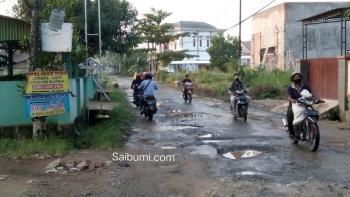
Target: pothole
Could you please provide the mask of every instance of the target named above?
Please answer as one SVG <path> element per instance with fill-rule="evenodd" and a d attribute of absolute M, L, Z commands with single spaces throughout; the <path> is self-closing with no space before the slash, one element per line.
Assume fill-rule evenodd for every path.
<path fill-rule="evenodd" d="M 235 160 L 240 159 L 253 158 L 263 154 L 263 152 L 262 151 L 252 150 L 244 150 L 240 151 L 232 151 L 221 154 L 226 158 Z"/>
<path fill-rule="evenodd" d="M 232 140 L 226 140 L 228 139 L 224 140 L 203 140 L 202 142 L 206 144 L 209 143 L 225 143 L 232 142 Z"/>
<path fill-rule="evenodd" d="M 202 134 L 197 137 L 201 138 L 211 138 L 213 135 L 210 133 L 204 133 L 206 134 Z"/>
<path fill-rule="evenodd" d="M 237 176 L 252 176 L 259 175 L 263 175 L 263 174 L 259 172 L 247 171 L 244 171 L 236 173 Z"/>
<path fill-rule="evenodd" d="M 161 149 L 166 150 L 172 150 L 177 148 L 173 146 L 163 146 L 165 147 L 161 147 Z"/>

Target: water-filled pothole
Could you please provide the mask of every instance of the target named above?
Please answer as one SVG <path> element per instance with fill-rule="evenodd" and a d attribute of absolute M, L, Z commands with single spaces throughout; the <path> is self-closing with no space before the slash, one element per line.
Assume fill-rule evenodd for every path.
<path fill-rule="evenodd" d="M 210 133 L 207 133 L 199 135 L 199 138 L 211 138 L 213 135 Z"/>
<path fill-rule="evenodd" d="M 263 154 L 263 152 L 255 150 L 244 150 L 242 151 L 234 151 L 223 153 L 222 156 L 226 157 L 224 158 L 235 159 L 233 160 L 240 159 L 253 158 Z"/>

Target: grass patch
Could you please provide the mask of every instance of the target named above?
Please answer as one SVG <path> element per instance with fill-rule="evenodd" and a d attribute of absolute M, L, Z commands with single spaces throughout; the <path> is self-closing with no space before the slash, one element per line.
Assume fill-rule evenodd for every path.
<path fill-rule="evenodd" d="M 118 102 L 118 106 L 112 110 L 110 119 L 102 121 L 97 124 L 87 128 L 81 131 L 81 135 L 77 142 L 77 146 L 80 148 L 88 148 L 109 149 L 119 147 L 123 145 L 124 136 L 128 135 L 131 130 L 131 123 L 133 116 L 129 109 L 129 105 L 127 100 L 122 90 L 119 89 L 111 94 L 111 99 Z"/>
<path fill-rule="evenodd" d="M 249 95 L 255 99 L 274 98 L 286 98 L 286 89 L 290 82 L 289 79 L 291 72 L 287 71 L 288 72 L 276 70 L 269 71 L 262 68 L 254 69 L 248 68 L 246 67 L 240 71 L 242 80 L 246 86 L 249 86 Z M 214 71 L 201 70 L 191 74 L 191 77 L 194 82 L 196 92 L 204 93 L 205 95 L 212 96 L 226 97 L 228 95 L 226 93 L 233 80 L 233 73 L 228 72 Z M 171 83 L 174 81 L 178 81 L 182 80 L 185 74 L 184 72 L 180 73 L 169 73 L 162 71 L 157 74 L 158 81 L 159 80 L 166 83 Z"/>
<path fill-rule="evenodd" d="M 111 118 L 107 120 L 98 123 L 92 126 L 81 128 L 80 131 L 81 135 L 74 141 L 72 137 L 53 137 L 41 138 L 36 140 L 32 139 L 0 139 L 0 157 L 15 158 L 24 157 L 36 154 L 47 155 L 63 155 L 76 148 L 95 148 L 104 150 L 123 146 L 124 135 L 128 135 L 131 130 L 132 113 L 130 111 L 128 102 L 122 90 L 118 89 L 111 94 L 112 101 L 116 101 L 118 105 L 111 113 Z"/>
<path fill-rule="evenodd" d="M 0 139 L 0 156 L 4 157 L 13 158 L 17 158 L 22 156 L 38 154 L 55 156 L 53 155 L 62 155 L 67 153 L 74 148 L 73 143 L 65 139 L 52 138 L 48 139 L 40 139 L 36 140 L 30 139 Z"/>

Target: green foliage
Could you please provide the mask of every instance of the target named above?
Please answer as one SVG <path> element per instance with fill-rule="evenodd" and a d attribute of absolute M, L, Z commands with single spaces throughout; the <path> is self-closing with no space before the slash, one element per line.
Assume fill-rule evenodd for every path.
<path fill-rule="evenodd" d="M 167 65 L 172 61 L 182 60 L 186 58 L 191 58 L 195 57 L 195 56 L 187 54 L 187 50 L 183 50 L 181 51 L 164 51 L 157 54 L 157 57 L 160 62 L 161 65 Z"/>
<path fill-rule="evenodd" d="M 164 23 L 163 25 L 162 23 L 167 17 L 171 15 L 171 13 L 160 10 L 155 10 L 157 9 L 152 8 L 150 13 L 144 14 L 144 18 L 140 20 L 139 24 L 138 29 L 140 33 L 142 42 L 147 43 L 147 48 L 154 51 L 156 50 L 156 46 L 160 47 L 160 51 L 157 55 L 158 60 L 159 60 L 161 65 L 168 65 L 171 61 L 176 60 L 181 60 L 185 58 L 189 58 L 194 57 L 185 53 L 188 51 L 164 51 L 164 44 L 166 44 L 181 37 L 189 35 L 185 33 L 178 34 L 170 33 L 173 28 L 171 24 Z"/>
<path fill-rule="evenodd" d="M 166 35 L 167 31 L 168 33 L 172 28 L 173 27 L 167 24 L 161 24 L 164 19 L 171 15 L 171 13 L 160 10 L 157 10 L 153 8 L 151 8 L 151 12 L 149 13 L 144 14 L 144 18 L 140 20 L 139 24 L 138 29 L 142 38 L 142 42 L 144 42 L 148 44 L 148 48 L 150 48 L 150 43 L 152 46 L 152 48 L 155 48 L 155 44 L 168 43 L 172 38 L 173 40 L 172 36 Z"/>
<path fill-rule="evenodd" d="M 290 82 L 289 79 L 291 72 L 287 72 L 278 70 L 268 71 L 262 67 L 254 69 L 243 67 L 240 72 L 242 80 L 245 86 L 248 86 L 249 91 L 249 95 L 256 99 L 273 98 L 286 98 L 286 89 Z M 205 70 L 201 70 L 192 74 L 191 78 L 194 82 L 195 88 L 203 92 L 207 95 L 212 96 L 227 97 L 227 91 L 233 80 L 233 73 L 237 71 L 235 69 L 234 72 L 210 71 Z M 182 80 L 185 73 L 168 73 L 164 71 L 158 73 L 158 80 L 170 83 L 174 81 Z"/>
<path fill-rule="evenodd" d="M 124 0 L 105 0 L 101 2 L 101 21 L 102 41 L 103 42 L 102 49 L 105 50 L 110 50 L 119 53 L 127 53 L 140 42 L 138 34 L 136 30 L 137 18 L 138 11 L 128 2 Z M 84 37 L 84 1 L 80 0 L 36 0 L 40 3 L 39 16 L 39 21 L 48 21 L 51 13 L 51 10 L 57 8 L 65 10 L 65 22 L 70 22 L 74 24 L 72 59 L 72 63 L 76 65 L 84 60 L 86 51 Z M 97 1 L 87 1 L 88 23 L 88 33 L 98 33 Z M 12 8 L 17 16 L 25 20 L 30 21 L 31 18 L 32 0 L 18 0 L 17 4 Z M 39 47 L 37 63 L 39 67 L 46 67 L 51 64 L 62 65 L 62 61 L 55 58 L 57 54 L 41 52 Z M 98 37 L 94 36 L 90 36 L 88 39 L 89 47 L 88 45 L 90 57 L 98 52 Z"/>
<path fill-rule="evenodd" d="M 137 17 L 138 13 L 136 9 L 128 2 L 124 0 L 102 0 L 101 3 L 101 20 L 102 42 L 102 50 L 106 51 L 106 50 L 121 54 L 128 53 L 135 47 L 140 43 L 138 32 L 136 29 L 137 27 Z M 97 1 L 89 2 L 88 9 L 89 9 L 88 13 L 88 28 L 90 33 L 98 33 L 98 26 L 97 5 Z M 89 37 L 89 47 L 96 53 L 98 50 L 98 37 Z M 80 36 L 84 35 L 82 31 Z"/>
<path fill-rule="evenodd" d="M 211 58 L 210 60 L 212 65 L 221 69 L 225 71 L 227 66 L 227 64 L 231 64 L 239 59 L 239 49 L 240 47 L 237 38 L 229 37 L 226 39 L 222 36 L 216 36 L 211 39 L 211 45 L 207 50 Z"/>
<path fill-rule="evenodd" d="M 22 156 L 38 154 L 47 154 L 52 156 L 55 155 L 61 155 L 66 153 L 73 149 L 73 144 L 69 140 L 54 138 L 50 138 L 48 139 L 42 139 L 38 140 L 28 139 L 0 139 L 0 156 L 3 157 L 17 158 Z"/>
<path fill-rule="evenodd" d="M 119 73 L 126 74 L 134 73 L 135 71 L 140 72 L 145 71 L 147 64 L 147 54 L 142 51 L 134 51 L 133 53 L 125 54 L 120 54 L 106 53 L 102 58 L 102 64 L 108 65 L 113 67 L 115 71 Z"/>
<path fill-rule="evenodd" d="M 131 130 L 130 122 L 132 121 L 132 114 L 129 109 L 128 102 L 122 90 L 118 90 L 113 92 L 111 96 L 112 100 L 118 102 L 118 105 L 111 113 L 110 119 L 103 121 L 103 122 L 85 129 L 81 134 L 81 136 L 77 143 L 79 148 L 90 148 L 90 147 L 102 149 L 108 149 L 112 148 L 121 147 L 123 142 L 123 136 L 128 134 Z"/>

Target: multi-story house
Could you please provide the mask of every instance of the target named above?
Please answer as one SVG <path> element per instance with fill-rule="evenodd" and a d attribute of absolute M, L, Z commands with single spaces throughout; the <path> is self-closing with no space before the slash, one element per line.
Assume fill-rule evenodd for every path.
<path fill-rule="evenodd" d="M 210 62 L 210 56 L 207 51 L 210 46 L 212 37 L 222 35 L 223 30 L 217 28 L 209 24 L 204 22 L 186 21 L 181 21 L 176 23 L 172 23 L 173 27 L 172 31 L 170 33 L 175 35 L 176 34 L 188 33 L 188 37 L 181 37 L 167 44 L 164 48 L 164 50 L 171 50 L 176 51 L 187 50 L 187 53 L 194 56 L 193 58 L 185 59 L 178 61 L 173 61 L 168 65 L 167 70 L 171 72 L 175 72 L 181 70 L 187 70 L 191 72 L 197 71 L 201 67 L 205 67 L 209 66 Z"/>

